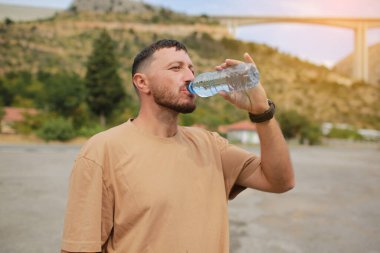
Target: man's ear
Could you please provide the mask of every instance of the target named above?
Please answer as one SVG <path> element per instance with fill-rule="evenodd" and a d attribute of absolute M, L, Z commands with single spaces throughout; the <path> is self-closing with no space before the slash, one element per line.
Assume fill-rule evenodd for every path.
<path fill-rule="evenodd" d="M 146 75 L 141 73 L 135 73 L 135 74 L 132 79 L 133 82 L 136 87 L 140 93 L 144 93 L 146 94 L 150 93 L 150 89 L 148 85 Z"/>

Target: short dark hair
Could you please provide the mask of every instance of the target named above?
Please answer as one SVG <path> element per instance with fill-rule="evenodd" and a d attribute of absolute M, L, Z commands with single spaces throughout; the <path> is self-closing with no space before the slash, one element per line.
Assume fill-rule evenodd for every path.
<path fill-rule="evenodd" d="M 175 47 L 177 51 L 182 50 L 186 52 L 187 54 L 187 49 L 184 44 L 176 40 L 170 39 L 163 39 L 153 43 L 145 48 L 139 53 L 135 56 L 134 61 L 132 67 L 132 78 L 134 75 L 138 70 L 139 66 L 149 58 L 158 50 L 164 48 L 171 48 Z"/>

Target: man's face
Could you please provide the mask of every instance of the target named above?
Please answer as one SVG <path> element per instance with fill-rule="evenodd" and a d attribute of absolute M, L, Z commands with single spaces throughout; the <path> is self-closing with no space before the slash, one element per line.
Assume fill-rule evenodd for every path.
<path fill-rule="evenodd" d="M 179 113 L 190 113 L 194 111 L 196 107 L 195 102 L 195 97 L 193 94 L 189 93 L 186 87 L 194 78 L 194 74 L 192 62 L 190 58 L 186 52 L 182 50 L 177 50 L 174 48 L 164 48 L 157 51 L 153 54 L 151 62 L 148 67 L 147 75 L 151 92 L 155 102 L 159 105 Z"/>

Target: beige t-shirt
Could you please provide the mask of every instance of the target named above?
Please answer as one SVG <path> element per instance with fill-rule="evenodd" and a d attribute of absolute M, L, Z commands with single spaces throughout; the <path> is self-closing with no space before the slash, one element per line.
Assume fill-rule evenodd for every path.
<path fill-rule="evenodd" d="M 96 135 L 85 144 L 77 157 L 71 174 L 62 245 L 62 249 L 71 252 L 144 253 L 183 253 L 218 253 L 229 252 L 229 242 L 227 204 L 228 198 L 232 198 L 245 188 L 235 184 L 241 175 L 249 176 L 260 166 L 260 158 L 232 145 L 219 135 L 198 128 L 180 127 L 175 137 L 163 138 L 145 133 L 130 121 Z"/>

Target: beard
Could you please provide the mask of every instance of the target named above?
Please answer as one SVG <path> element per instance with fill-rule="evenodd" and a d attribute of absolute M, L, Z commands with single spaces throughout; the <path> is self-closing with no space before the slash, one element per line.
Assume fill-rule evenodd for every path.
<path fill-rule="evenodd" d="M 176 112 L 186 114 L 191 113 L 196 109 L 196 105 L 193 101 L 185 102 L 181 103 L 180 100 L 179 96 L 168 92 L 170 91 L 168 90 L 161 89 L 157 88 L 159 89 L 152 89 L 151 91 L 155 102 L 159 105 L 163 107 L 167 108 Z"/>

